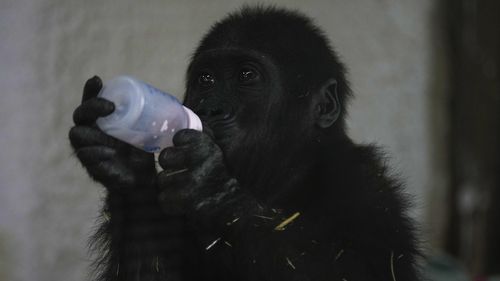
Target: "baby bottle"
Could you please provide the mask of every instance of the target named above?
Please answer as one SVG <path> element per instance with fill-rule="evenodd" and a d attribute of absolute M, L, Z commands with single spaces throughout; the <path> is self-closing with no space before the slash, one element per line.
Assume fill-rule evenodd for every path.
<path fill-rule="evenodd" d="M 147 152 L 158 152 L 165 147 L 172 146 L 172 138 L 177 131 L 187 128 L 202 131 L 202 125 L 199 117 L 189 109 L 185 107 L 174 97 L 151 86 L 146 83 L 134 78 L 127 76 L 120 76 L 111 80 L 103 86 L 98 96 L 110 101 L 114 103 L 116 109 L 109 115 L 98 118 L 96 122 L 99 128 L 109 135 L 126 142 Z"/>

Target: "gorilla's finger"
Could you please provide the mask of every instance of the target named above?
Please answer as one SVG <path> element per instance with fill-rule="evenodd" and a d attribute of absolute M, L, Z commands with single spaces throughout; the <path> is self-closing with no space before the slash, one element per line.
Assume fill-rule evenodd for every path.
<path fill-rule="evenodd" d="M 82 99 L 82 103 L 89 99 L 97 96 L 102 87 L 102 81 L 98 76 L 94 76 L 86 81 L 83 92 Z"/>
<path fill-rule="evenodd" d="M 162 150 L 158 158 L 159 165 L 164 169 L 178 169 L 187 167 L 193 161 L 190 161 L 190 154 L 191 147 L 184 146 L 182 147 L 168 147 Z"/>
<path fill-rule="evenodd" d="M 93 98 L 84 102 L 79 106 L 75 110 L 73 114 L 73 120 L 76 125 L 90 125 L 94 123 L 98 117 L 106 116 L 114 111 L 115 107 L 113 103 L 105 99 L 99 98 Z"/>
<path fill-rule="evenodd" d="M 179 131 L 178 131 L 174 136 L 172 140 L 174 145 L 177 146 L 181 146 L 191 144 L 196 142 L 205 141 L 204 136 L 209 137 L 199 131 L 191 129 L 184 129 Z"/>
<path fill-rule="evenodd" d="M 100 162 L 110 160 L 116 156 L 116 150 L 112 148 L 104 146 L 91 146 L 87 147 L 82 147 L 76 151 L 76 155 L 81 162 L 85 166 L 89 166 L 98 164 Z"/>
<path fill-rule="evenodd" d="M 75 126 L 70 129 L 69 136 L 70 141 L 73 147 L 76 149 L 87 146 L 95 146 L 104 145 L 114 147 L 118 147 L 118 141 L 115 139 L 107 135 L 98 129 L 93 127 L 83 126 Z"/>
<path fill-rule="evenodd" d="M 189 144 L 182 146 L 168 147 L 162 150 L 158 158 L 159 165 L 164 169 L 178 169 L 188 167 L 192 167 L 205 161 L 212 156 L 215 156 L 218 152 L 216 145 L 210 141 L 204 141 L 205 137 L 202 137 L 199 142 Z"/>
<path fill-rule="evenodd" d="M 111 160 L 107 161 L 102 161 L 96 164 L 97 165 L 86 166 L 87 170 L 91 177 L 100 182 L 103 183 L 104 186 L 114 188 L 125 188 L 134 186 L 135 182 L 135 178 L 132 176 L 131 171 L 118 161 Z"/>
<path fill-rule="evenodd" d="M 215 139 L 214 132 L 212 128 L 210 127 L 208 123 L 202 121 L 203 130 L 202 132 L 210 137 L 211 140 Z"/>
<path fill-rule="evenodd" d="M 165 191 L 169 190 L 172 192 L 178 192 L 177 187 L 186 187 L 187 183 L 190 181 L 191 175 L 188 168 L 184 168 L 177 170 L 165 170 L 159 173 L 157 177 L 158 183 L 160 190 Z"/>

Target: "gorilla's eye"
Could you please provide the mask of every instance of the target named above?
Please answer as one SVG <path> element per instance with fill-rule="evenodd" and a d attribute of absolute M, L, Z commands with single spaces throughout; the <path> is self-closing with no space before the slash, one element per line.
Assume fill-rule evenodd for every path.
<path fill-rule="evenodd" d="M 213 86 L 215 83 L 215 79 L 211 74 L 207 73 L 202 73 L 198 78 L 198 84 L 203 87 L 206 88 Z"/>
<path fill-rule="evenodd" d="M 242 69 L 239 75 L 239 80 L 242 82 L 248 82 L 257 79 L 259 75 L 258 72 L 250 68 L 246 68 Z"/>

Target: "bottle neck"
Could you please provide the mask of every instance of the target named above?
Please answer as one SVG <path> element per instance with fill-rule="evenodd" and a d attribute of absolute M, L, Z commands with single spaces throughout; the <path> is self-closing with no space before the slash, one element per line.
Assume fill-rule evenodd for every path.
<path fill-rule="evenodd" d="M 186 114 L 188 123 L 187 125 L 189 129 L 193 129 L 195 130 L 202 131 L 203 129 L 202 123 L 200 119 L 193 111 L 188 108 L 184 106 L 182 106 Z"/>

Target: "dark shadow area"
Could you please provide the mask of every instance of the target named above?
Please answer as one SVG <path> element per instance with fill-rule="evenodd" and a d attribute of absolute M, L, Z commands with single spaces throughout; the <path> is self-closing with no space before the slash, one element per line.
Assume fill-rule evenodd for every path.
<path fill-rule="evenodd" d="M 449 147 L 451 178 L 446 236 L 446 250 L 465 264 L 472 276 L 486 276 L 500 273 L 500 208 L 498 202 L 500 198 L 500 180 L 499 176 L 500 140 L 500 2 L 495 0 L 474 0 L 464 1 L 446 0 L 446 24 L 449 47 L 450 79 L 450 130 Z"/>

